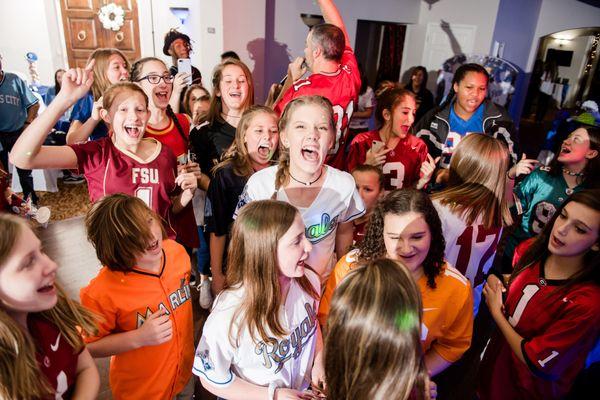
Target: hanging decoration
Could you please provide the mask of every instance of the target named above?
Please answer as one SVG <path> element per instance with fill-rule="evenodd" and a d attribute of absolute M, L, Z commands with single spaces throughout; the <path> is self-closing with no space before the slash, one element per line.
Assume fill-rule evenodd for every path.
<path fill-rule="evenodd" d="M 592 43 L 592 45 L 589 53 L 587 62 L 584 71 L 584 73 L 589 73 L 593 65 L 594 61 L 598 54 L 598 47 L 600 40 L 600 33 L 597 33 Z"/>
<path fill-rule="evenodd" d="M 113 3 L 109 3 L 104 6 L 100 8 L 98 15 L 99 19 L 102 24 L 103 28 L 110 30 L 116 31 L 120 30 L 124 23 L 124 11 L 122 7 Z"/>

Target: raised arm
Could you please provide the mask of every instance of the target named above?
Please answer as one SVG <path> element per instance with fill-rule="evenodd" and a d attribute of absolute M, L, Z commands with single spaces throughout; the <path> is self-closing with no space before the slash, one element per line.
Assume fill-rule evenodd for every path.
<path fill-rule="evenodd" d="M 343 31 L 345 38 L 346 44 L 349 45 L 350 43 L 350 39 L 348 33 L 341 15 L 338 9 L 333 0 L 318 0 L 318 3 L 324 18 L 325 22 L 332 24 L 338 27 Z"/>
<path fill-rule="evenodd" d="M 23 169 L 50 168 L 66 168 L 73 169 L 77 167 L 77 158 L 75 152 L 68 146 L 42 146 L 48 134 L 60 117 L 65 113 L 68 108 L 89 91 L 93 81 L 92 69 L 95 61 L 91 61 L 84 69 L 78 68 L 69 70 L 63 77 L 61 90 L 57 96 L 44 112 L 29 125 L 16 142 L 10 155 L 11 162 L 16 166 Z"/>

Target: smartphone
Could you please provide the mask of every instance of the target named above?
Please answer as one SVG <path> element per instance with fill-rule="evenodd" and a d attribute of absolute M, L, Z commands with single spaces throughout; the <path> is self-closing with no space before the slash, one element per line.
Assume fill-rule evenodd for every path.
<path fill-rule="evenodd" d="M 372 153 L 377 153 L 381 151 L 385 146 L 385 143 L 381 141 L 375 140 L 374 140 L 371 147 Z"/>
<path fill-rule="evenodd" d="M 187 164 L 189 159 L 189 154 L 187 153 L 185 153 L 177 157 L 177 163 L 179 166 Z"/>
<path fill-rule="evenodd" d="M 187 84 L 190 85 L 192 80 L 192 71 L 191 60 L 188 58 L 182 58 L 177 60 L 178 68 L 178 72 L 181 73 L 186 73 L 190 74 Z"/>

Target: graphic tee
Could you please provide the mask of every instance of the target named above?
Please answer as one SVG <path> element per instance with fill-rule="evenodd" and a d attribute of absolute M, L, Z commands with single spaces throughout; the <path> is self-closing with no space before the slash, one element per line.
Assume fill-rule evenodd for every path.
<path fill-rule="evenodd" d="M 218 387 L 228 387 L 235 379 L 240 378 L 256 385 L 267 386 L 273 382 L 277 387 L 290 388 L 302 391 L 309 387 L 316 348 L 318 323 L 316 316 L 318 305 L 318 299 L 313 298 L 300 287 L 296 280 L 292 279 L 287 297 L 279 312 L 279 318 L 288 334 L 284 337 L 272 337 L 273 342 L 266 343 L 262 340 L 253 340 L 247 327 L 240 327 L 239 321 L 234 321 L 234 314 L 245 301 L 245 292 L 243 287 L 232 288 L 224 291 L 218 296 L 203 329 L 203 333 L 195 353 L 193 373 Z M 317 293 L 320 293 L 319 277 L 307 268 L 305 274 Z"/>

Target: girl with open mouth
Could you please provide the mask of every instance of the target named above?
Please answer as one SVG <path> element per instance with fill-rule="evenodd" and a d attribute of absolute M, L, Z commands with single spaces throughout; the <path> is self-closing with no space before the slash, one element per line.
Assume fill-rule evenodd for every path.
<path fill-rule="evenodd" d="M 173 214 L 177 214 L 190 202 L 197 185 L 197 178 L 193 172 L 177 174 L 176 158 L 170 149 L 153 138 L 143 138 L 149 116 L 147 96 L 138 85 L 128 82 L 117 83 L 104 92 L 101 116 L 110 129 L 111 135 L 95 141 L 64 146 L 42 146 L 47 134 L 66 109 L 87 93 L 93 82 L 93 61 L 84 68 L 71 69 L 64 74 L 61 90 L 49 107 L 22 133 L 13 150 L 11 160 L 16 166 L 27 165 L 29 169 L 46 168 L 79 170 L 86 177 L 91 203 L 95 202 L 108 194 L 123 193 L 138 196 L 164 220 L 170 237 L 175 238 L 177 233 L 170 222 Z"/>
<path fill-rule="evenodd" d="M 276 113 L 269 108 L 262 106 L 253 106 L 244 112 L 237 129 L 235 140 L 231 146 L 224 155 L 222 162 L 214 168 L 214 177 L 211 181 L 207 192 L 208 206 L 211 212 L 207 220 L 207 229 L 210 234 L 210 260 L 212 275 L 212 290 L 216 294 L 222 290 L 225 282 L 225 277 L 223 268 L 226 264 L 226 250 L 233 221 L 233 215 L 243 189 L 251 175 L 272 165 L 274 156 L 277 156 L 277 149 L 279 141 L 278 120 Z"/>
<path fill-rule="evenodd" d="M 100 385 L 98 370 L 81 336 L 81 331 L 91 335 L 97 331 L 95 317 L 88 311 L 65 294 L 56 281 L 57 265 L 42 251 L 42 244 L 23 219 L 2 212 L 0 216 L 0 338 L 3 368 L 0 377 L 0 392 L 3 398 L 20 399 L 96 398 Z"/>
<path fill-rule="evenodd" d="M 279 164 L 259 171 L 250 177 L 240 198 L 235 214 L 247 203 L 252 201 L 271 198 L 287 202 L 295 206 L 300 210 L 305 224 L 307 237 L 314 246 L 306 262 L 321 276 L 322 282 L 326 280 L 337 258 L 345 253 L 352 243 L 353 233 L 352 221 L 365 213 L 364 205 L 351 175 L 324 164 L 329 150 L 334 142 L 333 112 L 330 101 L 320 96 L 303 96 L 293 100 L 287 104 L 279 122 L 280 140 L 280 151 Z"/>

